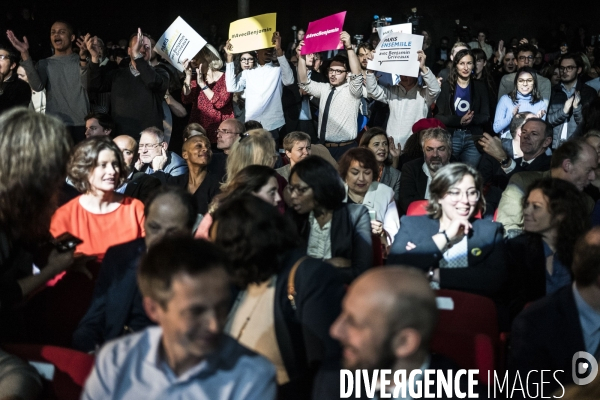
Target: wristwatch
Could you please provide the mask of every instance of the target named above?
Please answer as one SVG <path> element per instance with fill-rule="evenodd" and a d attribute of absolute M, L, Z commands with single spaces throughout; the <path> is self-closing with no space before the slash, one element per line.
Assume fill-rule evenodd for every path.
<path fill-rule="evenodd" d="M 203 91 L 210 88 L 209 87 L 208 85 L 205 86 L 200 89 Z"/>

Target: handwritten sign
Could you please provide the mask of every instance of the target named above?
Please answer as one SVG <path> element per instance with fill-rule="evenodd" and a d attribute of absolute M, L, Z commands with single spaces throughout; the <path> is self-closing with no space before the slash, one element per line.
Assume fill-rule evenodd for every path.
<path fill-rule="evenodd" d="M 334 50 L 343 48 L 343 45 L 340 40 L 340 35 L 343 29 L 344 19 L 345 21 L 346 11 L 344 11 L 309 23 L 304 40 L 304 46 L 301 53 L 304 55 L 322 51 Z"/>
<path fill-rule="evenodd" d="M 419 64 L 417 51 L 422 49 L 423 36 L 401 33 L 397 33 L 391 32 L 382 38 L 376 49 L 374 59 L 368 62 L 367 68 L 373 70 L 406 76 L 418 77 L 419 71 Z"/>
<path fill-rule="evenodd" d="M 229 29 L 229 37 L 233 53 L 240 53 L 274 47 L 272 40 L 273 34 L 276 30 L 276 13 L 270 13 L 242 19 L 232 22 Z"/>
<path fill-rule="evenodd" d="M 399 24 L 387 26 L 382 26 L 377 28 L 378 34 L 380 38 L 382 38 L 389 33 L 393 32 L 397 33 L 401 33 L 412 34 L 412 24 L 410 23 L 405 23 L 403 24 Z"/>
<path fill-rule="evenodd" d="M 183 73 L 183 60 L 194 58 L 199 51 L 208 43 L 192 28 L 180 17 L 178 17 L 156 43 L 154 50 L 162 57 L 170 62 L 174 67 Z"/>

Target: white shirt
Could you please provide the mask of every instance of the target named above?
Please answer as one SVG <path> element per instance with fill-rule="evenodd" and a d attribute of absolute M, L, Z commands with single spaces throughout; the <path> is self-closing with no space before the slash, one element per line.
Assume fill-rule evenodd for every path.
<path fill-rule="evenodd" d="M 428 178 L 427 181 L 426 190 L 425 194 L 424 199 L 429 200 L 430 198 L 430 192 L 429 188 L 432 180 L 432 176 L 426 163 L 424 161 L 422 168 L 422 169 Z"/>
<path fill-rule="evenodd" d="M 331 220 L 328 222 L 321 228 L 317 220 L 314 216 L 314 212 L 312 210 L 309 215 L 310 232 L 308 242 L 307 256 L 323 260 L 332 258 L 331 247 Z"/>
<path fill-rule="evenodd" d="M 243 70 L 237 77 L 235 74 L 235 68 L 233 62 L 226 64 L 226 72 L 225 77 L 227 90 L 232 93 L 244 91 L 246 100 L 245 109 L 246 121 L 255 120 L 261 123 L 264 129 L 271 131 L 281 127 L 285 124 L 285 121 L 282 108 L 282 84 L 288 86 L 294 83 L 293 73 L 285 57 L 277 57 L 280 67 L 276 66 L 270 63 L 247 70 Z"/>

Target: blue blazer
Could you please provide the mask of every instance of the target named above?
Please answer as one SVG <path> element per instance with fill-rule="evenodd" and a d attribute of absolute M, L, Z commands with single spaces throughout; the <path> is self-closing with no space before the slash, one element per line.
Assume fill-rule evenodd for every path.
<path fill-rule="evenodd" d="M 440 288 L 458 290 L 491 297 L 495 297 L 503 287 L 507 276 L 502 225 L 488 220 L 475 219 L 471 222 L 473 227 L 468 236 L 468 268 L 448 268 L 440 269 Z M 431 237 L 439 232 L 439 221 L 428 216 L 406 216 L 401 218 L 400 229 L 395 238 L 388 257 L 388 265 L 401 264 L 415 267 L 426 271 L 431 267 L 437 268 L 443 256 Z M 416 248 L 409 251 L 405 249 L 408 242 L 414 243 Z"/>
<path fill-rule="evenodd" d="M 90 306 L 73 335 L 73 348 L 86 352 L 95 350 L 96 346 L 118 337 L 129 331 L 138 331 L 152 324 L 143 311 L 142 298 L 138 288 L 136 277 L 136 270 L 139 260 L 146 250 L 144 239 L 139 238 L 129 242 L 109 248 L 102 263 Z M 130 330 L 125 329 L 126 325 Z"/>

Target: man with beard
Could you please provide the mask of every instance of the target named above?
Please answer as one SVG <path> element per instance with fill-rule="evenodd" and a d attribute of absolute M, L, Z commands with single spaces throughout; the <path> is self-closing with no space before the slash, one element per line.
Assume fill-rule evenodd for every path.
<path fill-rule="evenodd" d="M 367 370 L 371 377 L 374 370 L 391 369 L 393 377 L 394 371 L 405 370 L 408 378 L 416 369 L 417 379 L 422 378 L 427 370 L 437 370 L 430 377 L 435 383 L 426 389 L 431 393 L 437 393 L 435 374 L 442 370 L 446 378 L 449 370 L 457 370 L 453 362 L 441 356 L 430 354 L 430 344 L 437 321 L 437 311 L 435 295 L 424 275 L 415 269 L 398 266 L 388 266 L 369 270 L 357 278 L 349 288 L 342 304 L 342 312 L 330 328 L 330 335 L 339 341 L 343 349 L 341 366 L 332 366 L 318 375 L 314 387 L 315 398 L 324 399 L 340 398 L 340 383 L 340 367 L 351 371 L 353 376 L 356 369 Z M 392 394 L 396 388 L 392 380 L 388 386 L 376 390 L 377 398 L 383 398 L 380 393 Z M 365 386 L 361 385 L 362 398 L 367 398 Z M 460 390 L 465 392 L 465 381 L 461 380 Z M 447 399 L 442 390 L 442 398 Z"/>
<path fill-rule="evenodd" d="M 583 62 L 580 56 L 576 54 L 566 54 L 560 57 L 559 68 L 561 83 L 552 88 L 550 103 L 548 110 L 548 121 L 554 129 L 553 136 L 553 150 L 559 146 L 574 135 L 577 136 L 581 135 L 580 131 L 584 123 L 582 112 L 583 108 L 594 100 L 598 96 L 594 89 L 584 84 L 583 79 L 578 79 L 583 69 Z"/>
<path fill-rule="evenodd" d="M 441 128 L 430 128 L 422 132 L 421 144 L 423 149 L 424 157 L 413 160 L 408 162 L 403 165 L 400 181 L 400 211 L 405 215 L 409 205 L 413 201 L 429 199 L 429 186 L 433 177 L 438 170 L 449 163 L 452 150 L 452 139 L 450 134 L 445 130 Z"/>

